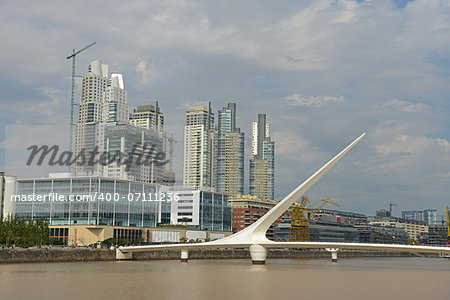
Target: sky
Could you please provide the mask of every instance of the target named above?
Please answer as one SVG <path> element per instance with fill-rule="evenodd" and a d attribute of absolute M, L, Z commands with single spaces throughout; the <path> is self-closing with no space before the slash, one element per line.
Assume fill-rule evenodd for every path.
<path fill-rule="evenodd" d="M 181 180 L 184 112 L 191 105 L 211 101 L 215 112 L 230 102 L 237 102 L 237 124 L 246 135 L 246 185 L 248 185 L 248 163 L 250 148 L 250 126 L 259 113 L 266 113 L 272 137 L 276 144 L 275 195 L 280 200 L 360 134 L 367 131 L 367 136 L 306 194 L 314 201 L 329 198 L 341 205 L 335 209 L 374 214 L 377 209 L 388 208 L 390 202 L 395 203 L 394 215 L 400 215 L 401 210 L 434 208 L 443 216 L 445 206 L 450 204 L 450 83 L 450 0 L 393 0 L 231 1 L 107 1 L 59 1 L 49 0 L 35 1 L 5 0 L 0 6 L 0 169 L 19 178 L 46 177 L 49 172 L 66 171 L 62 169 L 25 165 L 29 152 L 25 149 L 34 144 L 58 145 L 68 149 L 71 76 L 71 61 L 66 58 L 71 52 L 95 41 L 97 44 L 77 56 L 76 73 L 84 75 L 91 60 L 100 59 L 113 71 L 122 73 L 131 107 L 158 101 L 166 119 L 166 130 L 176 138 L 174 164 L 177 180 Z M 80 101 L 81 79 L 76 80 L 75 103 Z"/>

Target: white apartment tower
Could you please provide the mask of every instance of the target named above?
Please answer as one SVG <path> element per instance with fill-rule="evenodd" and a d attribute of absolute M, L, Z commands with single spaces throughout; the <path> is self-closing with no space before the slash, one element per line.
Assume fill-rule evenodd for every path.
<path fill-rule="evenodd" d="M 104 92 L 102 111 L 102 117 L 101 124 L 98 125 L 98 135 L 100 139 L 104 141 L 103 146 L 104 151 L 107 151 L 112 157 L 117 150 L 123 153 L 131 151 L 125 147 L 127 139 L 131 134 L 127 131 L 129 122 L 129 106 L 127 103 L 127 93 L 124 87 L 124 83 L 122 74 L 116 73 L 112 73 L 107 87 Z M 106 177 L 125 179 L 129 179 L 138 181 L 137 176 L 130 178 L 132 172 L 126 171 L 124 165 L 117 162 L 104 166 L 102 175 Z M 139 171 L 132 169 L 137 173 Z"/>
<path fill-rule="evenodd" d="M 108 65 L 102 64 L 100 60 L 95 60 L 89 64 L 88 73 L 83 77 L 82 90 L 78 123 L 76 125 L 76 133 L 75 148 L 77 154 L 83 151 L 87 157 L 97 146 L 100 151 L 103 149 L 103 138 L 98 127 L 102 120 L 102 110 L 104 93 L 108 84 Z M 101 175 L 102 169 L 97 165 L 90 166 L 85 164 L 80 166 L 76 165 L 74 169 L 75 176 L 97 176 Z"/>
<path fill-rule="evenodd" d="M 129 107 L 127 103 L 127 93 L 124 87 L 123 78 L 122 74 L 116 73 L 112 73 L 107 88 L 105 89 L 103 98 L 102 123 L 106 125 L 127 124 L 129 123 Z"/>
<path fill-rule="evenodd" d="M 211 103 L 209 102 L 208 106 L 192 106 L 186 113 L 186 124 L 184 127 L 184 148 L 183 171 L 183 186 L 195 189 L 209 189 L 215 187 L 215 144 L 216 134 L 214 126 L 214 115 L 211 108 Z"/>

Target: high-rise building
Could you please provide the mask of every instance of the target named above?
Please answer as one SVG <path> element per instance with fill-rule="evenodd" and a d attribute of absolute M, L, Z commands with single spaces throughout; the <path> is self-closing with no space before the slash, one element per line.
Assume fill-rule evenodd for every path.
<path fill-rule="evenodd" d="M 418 221 L 422 221 L 429 225 L 433 225 L 437 224 L 437 219 L 436 210 L 431 208 L 422 211 L 412 210 L 406 211 L 402 211 L 402 218 L 405 219 L 415 220 Z"/>
<path fill-rule="evenodd" d="M 216 141 L 216 134 L 214 126 L 214 115 L 211 108 L 211 103 L 209 102 L 208 106 L 192 106 L 186 113 L 186 122 L 184 128 L 184 148 L 183 171 L 183 186 L 187 187 L 191 187 L 195 189 L 203 189 L 214 188 L 216 180 L 215 173 Z"/>
<path fill-rule="evenodd" d="M 153 104 L 149 104 L 138 106 L 130 115 L 130 124 L 137 127 L 143 128 L 152 132 L 161 139 L 162 147 L 162 152 L 167 153 L 167 144 L 168 140 L 166 132 L 164 130 L 164 116 L 160 109 L 157 101 Z M 161 182 L 168 185 L 173 185 L 175 182 L 175 174 L 172 169 L 172 161 L 173 157 L 171 155 L 169 163 L 169 169 L 165 168 L 156 168 L 157 172 L 152 172 L 155 174 L 162 180 Z M 169 153 L 173 153 L 173 145 L 171 142 L 169 145 Z"/>
<path fill-rule="evenodd" d="M 113 178 L 143 182 L 160 183 L 164 180 L 163 175 L 165 168 L 165 164 L 155 163 L 151 163 L 151 159 L 158 153 L 165 153 L 163 147 L 163 140 L 152 130 L 136 127 L 129 124 L 120 124 L 113 126 L 106 126 L 104 134 L 105 144 L 104 148 L 106 152 L 113 156 L 117 153 L 121 153 L 125 154 L 124 161 L 130 160 L 130 163 L 119 163 L 116 161 L 103 167 L 103 176 Z"/>
<path fill-rule="evenodd" d="M 438 224 L 437 221 L 437 217 L 436 210 L 431 208 L 423 211 L 424 215 L 424 222 L 425 222 L 429 225 L 434 225 Z"/>
<path fill-rule="evenodd" d="M 411 220 L 405 219 L 389 218 L 384 219 L 375 219 L 368 224 L 376 224 L 384 226 L 393 226 L 398 228 L 402 228 L 408 234 L 411 239 L 418 241 L 420 234 L 428 232 L 428 226 L 425 222 L 421 221 Z"/>
<path fill-rule="evenodd" d="M 103 176 L 122 179 L 142 182 L 159 183 L 163 181 L 163 173 L 165 169 L 164 165 L 151 163 L 151 157 L 153 157 L 158 153 L 165 153 L 165 141 L 163 128 L 160 130 L 148 123 L 151 126 L 145 126 L 144 122 L 140 122 L 137 118 L 132 119 L 133 113 L 130 117 L 122 75 L 114 73 L 111 76 L 110 82 L 104 93 L 103 117 L 99 135 L 104 137 L 104 150 L 112 156 L 119 152 L 125 154 L 124 160 L 131 160 L 130 164 L 114 162 L 103 167 Z M 141 163 L 146 160 L 149 155 L 148 163 Z M 144 120 L 144 114 L 139 115 Z M 159 107 L 157 111 L 159 114 Z"/>
<path fill-rule="evenodd" d="M 142 105 L 137 107 L 130 115 L 130 123 L 134 126 L 145 128 L 149 130 L 151 129 L 158 133 L 163 132 L 164 128 L 164 116 L 160 109 L 158 105 L 158 101 L 156 101 L 155 104 Z"/>
<path fill-rule="evenodd" d="M 112 73 L 107 87 L 104 92 L 102 110 L 102 123 L 106 125 L 129 124 L 129 107 L 127 103 L 127 93 L 124 87 L 123 79 L 122 74 L 116 73 Z"/>
<path fill-rule="evenodd" d="M 104 93 L 108 85 L 108 65 L 102 64 L 100 60 L 95 60 L 89 64 L 88 73 L 83 77 L 82 90 L 78 123 L 76 125 L 76 138 L 75 145 L 76 153 L 83 152 L 87 154 L 93 151 L 97 147 L 101 152 L 103 148 L 103 138 L 101 133 L 100 124 L 103 116 L 102 112 L 104 97 Z M 82 165 L 75 165 L 74 172 L 76 176 L 96 176 L 101 175 L 102 169 L 97 165 L 92 165 L 84 164 Z"/>
<path fill-rule="evenodd" d="M 236 127 L 236 103 L 229 103 L 227 107 L 225 107 L 218 112 L 217 156 L 217 191 L 231 195 L 244 194 L 244 133 L 240 132 L 240 129 Z"/>
<path fill-rule="evenodd" d="M 275 144 L 271 139 L 269 135 L 269 125 L 266 121 L 266 114 L 258 114 L 258 121 L 252 123 L 252 137 L 251 156 L 249 170 L 249 194 L 265 199 L 274 199 L 274 158 Z"/>
<path fill-rule="evenodd" d="M 82 150 L 88 158 L 95 149 L 97 153 L 93 161 L 99 161 L 93 164 L 84 164 L 75 168 L 75 176 L 102 176 L 120 179 L 154 183 L 163 181 L 163 173 L 166 167 L 162 164 L 151 163 L 158 153 L 165 153 L 165 142 L 163 130 L 156 131 L 154 127 L 138 126 L 143 124 L 130 124 L 129 106 L 127 102 L 127 93 L 124 87 L 123 74 L 113 73 L 108 78 L 108 67 L 97 60 L 89 65 L 88 74 L 83 77 L 83 92 L 80 107 L 80 115 L 77 127 L 76 148 L 78 154 Z M 109 163 L 100 163 L 103 152 L 107 154 Z M 161 161 L 166 160 L 162 157 Z M 145 163 L 139 162 L 145 160 Z"/>

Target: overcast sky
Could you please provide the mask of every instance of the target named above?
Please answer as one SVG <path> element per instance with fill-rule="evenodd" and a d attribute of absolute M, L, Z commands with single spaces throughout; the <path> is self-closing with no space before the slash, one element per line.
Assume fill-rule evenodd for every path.
<path fill-rule="evenodd" d="M 74 48 L 78 49 L 96 40 L 96 45 L 77 56 L 77 74 L 84 75 L 91 60 L 100 59 L 114 71 L 123 73 L 129 103 L 132 107 L 158 100 L 166 119 L 166 128 L 177 140 L 174 163 L 177 179 L 181 179 L 184 112 L 189 105 L 211 100 L 215 112 L 229 102 L 237 102 L 238 125 L 246 135 L 246 185 L 248 185 L 248 157 L 250 146 L 250 121 L 256 121 L 257 113 L 266 113 L 276 147 L 276 198 L 282 198 L 361 133 L 367 131 L 367 136 L 331 171 L 307 193 L 313 201 L 328 197 L 341 205 L 339 209 L 374 214 L 376 209 L 387 208 L 390 201 L 397 204 L 393 211 L 398 216 L 401 210 L 434 208 L 443 216 L 445 206 L 450 204 L 450 83 L 450 1 L 441 0 L 373 0 L 361 1 L 339 0 L 285 1 L 115 1 L 7 1 L 0 3 L 0 115 L 1 169 L 20 178 L 48 176 L 49 168 L 24 166 L 28 156 L 27 147 L 33 144 L 57 144 L 67 150 L 70 103 L 71 62 L 65 58 Z M 80 101 L 81 80 L 77 79 L 76 103 Z"/>

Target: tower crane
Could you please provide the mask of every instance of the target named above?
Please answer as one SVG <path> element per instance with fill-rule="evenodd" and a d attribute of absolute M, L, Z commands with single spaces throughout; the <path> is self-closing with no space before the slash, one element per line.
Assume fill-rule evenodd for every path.
<path fill-rule="evenodd" d="M 73 136 L 73 128 L 74 122 L 73 124 L 74 110 L 74 97 L 75 77 L 76 77 L 75 72 L 75 63 L 76 55 L 85 50 L 96 44 L 96 42 L 94 42 L 90 44 L 77 51 L 75 50 L 77 49 L 73 49 L 72 54 L 66 57 L 66 59 L 72 59 L 72 78 L 71 97 L 71 101 L 70 105 L 71 109 L 70 116 L 70 136 L 69 147 L 69 151 L 72 152 Z"/>
<path fill-rule="evenodd" d="M 173 148 L 173 144 L 178 142 L 173 138 L 173 134 L 172 133 L 168 139 L 169 145 L 169 160 L 170 158 L 169 165 L 169 170 L 172 174 L 173 172 L 173 152 L 174 152 Z"/>

